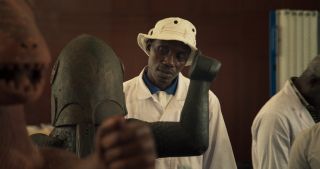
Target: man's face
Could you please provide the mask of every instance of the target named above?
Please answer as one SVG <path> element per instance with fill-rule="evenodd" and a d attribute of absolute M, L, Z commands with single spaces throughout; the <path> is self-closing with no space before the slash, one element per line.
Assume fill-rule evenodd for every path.
<path fill-rule="evenodd" d="M 187 45 L 181 42 L 177 41 L 153 40 L 155 41 L 150 42 L 147 46 L 149 50 L 149 56 L 147 72 L 148 77 L 155 85 L 161 89 L 166 89 L 177 76 L 179 72 L 183 69 L 189 57 L 191 50 Z"/>

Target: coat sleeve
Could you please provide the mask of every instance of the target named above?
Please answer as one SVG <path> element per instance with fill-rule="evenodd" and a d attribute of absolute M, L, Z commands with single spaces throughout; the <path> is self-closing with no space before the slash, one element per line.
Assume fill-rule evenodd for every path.
<path fill-rule="evenodd" d="M 210 91 L 209 94 L 209 146 L 203 157 L 203 169 L 237 169 L 232 148 L 227 131 L 224 120 L 222 114 L 219 101 L 217 97 Z"/>
<path fill-rule="evenodd" d="M 308 163 L 307 153 L 306 152 L 308 149 L 309 140 L 311 132 L 310 131 L 312 130 L 307 130 L 306 132 L 302 132 L 297 138 L 294 142 L 293 146 L 291 147 L 288 168 L 291 169 L 310 169 L 310 165 Z"/>
<path fill-rule="evenodd" d="M 253 149 L 252 150 L 254 169 L 286 169 L 288 166 L 288 160 L 290 145 L 290 141 L 289 130 L 286 124 L 284 119 L 279 115 L 277 115 L 281 113 L 265 113 L 261 116 L 260 116 L 254 121 L 252 129 L 253 140 L 252 145 Z"/>

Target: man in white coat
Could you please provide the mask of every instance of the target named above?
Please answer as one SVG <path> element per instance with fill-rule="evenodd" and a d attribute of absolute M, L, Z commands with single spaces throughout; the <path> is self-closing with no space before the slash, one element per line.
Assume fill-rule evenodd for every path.
<path fill-rule="evenodd" d="M 124 91 L 126 99 L 126 104 L 128 112 L 128 118 L 134 118 L 149 122 L 164 121 L 179 121 L 181 111 L 185 101 L 189 83 L 189 79 L 185 77 L 180 73 L 183 68 L 191 64 L 193 57 L 197 50 L 196 43 L 196 28 L 192 23 L 184 19 L 175 17 L 163 19 L 157 22 L 154 28 L 150 30 L 148 34 L 139 34 L 137 39 L 139 47 L 149 56 L 148 64 L 141 72 L 138 76 L 124 83 Z M 210 91 L 209 94 L 209 146 L 206 152 L 202 156 L 183 157 L 161 158 L 156 161 L 156 169 L 235 169 L 236 167 L 232 149 L 227 132 L 223 117 L 221 112 L 220 105 L 218 98 Z"/>
<path fill-rule="evenodd" d="M 252 125 L 252 160 L 254 169 L 284 169 L 288 168 L 289 153 L 294 140 L 299 133 L 303 130 L 311 127 L 320 120 L 319 110 L 320 106 L 320 97 L 319 93 L 320 83 L 320 56 L 316 56 L 310 63 L 307 68 L 300 77 L 294 77 L 288 80 L 282 89 L 265 104 L 257 115 Z"/>

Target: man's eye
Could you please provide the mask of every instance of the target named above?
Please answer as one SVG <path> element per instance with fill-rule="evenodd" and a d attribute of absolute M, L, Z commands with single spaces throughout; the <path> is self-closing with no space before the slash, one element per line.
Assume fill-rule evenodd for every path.
<path fill-rule="evenodd" d="M 183 52 L 179 52 L 181 53 L 177 53 L 176 57 L 178 61 L 187 61 L 188 57 L 189 57 L 187 53 Z"/>
<path fill-rule="evenodd" d="M 170 51 L 168 47 L 164 46 L 159 46 L 158 49 L 159 54 L 162 55 L 167 55 L 169 52 Z"/>

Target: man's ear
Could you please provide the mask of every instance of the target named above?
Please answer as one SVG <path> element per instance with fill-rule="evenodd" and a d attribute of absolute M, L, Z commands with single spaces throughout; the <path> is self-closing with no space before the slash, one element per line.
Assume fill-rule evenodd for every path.
<path fill-rule="evenodd" d="M 152 42 L 153 41 L 149 39 L 149 40 L 146 41 L 146 51 L 149 53 L 151 49 Z"/>

